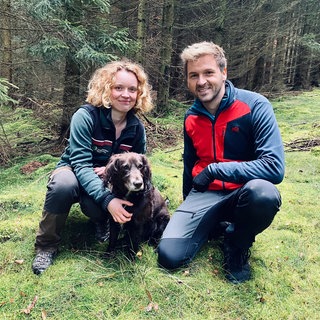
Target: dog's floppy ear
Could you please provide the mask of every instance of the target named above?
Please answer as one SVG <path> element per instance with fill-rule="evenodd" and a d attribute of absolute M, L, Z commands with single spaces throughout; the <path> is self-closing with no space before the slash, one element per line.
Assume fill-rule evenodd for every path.
<path fill-rule="evenodd" d="M 112 185 L 115 176 L 117 175 L 121 167 L 121 162 L 118 156 L 119 155 L 113 155 L 110 159 L 106 167 L 105 172 L 104 181 L 104 185 L 105 187 L 109 187 L 110 182 Z"/>
<path fill-rule="evenodd" d="M 149 162 L 146 156 L 142 154 L 141 155 L 143 167 L 143 174 L 146 179 L 146 181 L 151 181 L 151 176 L 152 176 Z"/>

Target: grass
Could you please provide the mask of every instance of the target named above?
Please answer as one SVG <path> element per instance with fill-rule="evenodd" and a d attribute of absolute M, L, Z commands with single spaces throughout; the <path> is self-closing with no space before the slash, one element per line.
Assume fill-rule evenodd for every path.
<path fill-rule="evenodd" d="M 320 310 L 318 299 L 320 284 L 320 265 L 319 207 L 320 175 L 319 146 L 308 151 L 300 152 L 286 151 L 286 178 L 279 186 L 282 195 L 283 205 L 274 222 L 267 230 L 258 236 L 252 250 L 251 264 L 253 271 L 253 279 L 241 285 L 234 285 L 225 281 L 221 266 L 222 256 L 216 244 L 208 243 L 188 268 L 169 273 L 157 267 L 156 256 L 151 247 L 144 246 L 142 258 L 133 263 L 128 262 L 119 252 L 114 261 L 106 261 L 101 257 L 107 245 L 95 243 L 92 234 L 93 228 L 76 204 L 72 209 L 64 233 L 60 252 L 53 265 L 40 277 L 32 274 L 31 265 L 34 256 L 33 245 L 41 213 L 48 175 L 58 159 L 49 155 L 29 156 L 11 163 L 10 167 L 0 168 L 0 319 L 72 319 L 231 319 L 272 319 L 320 319 Z M 298 139 L 319 137 L 320 111 L 320 90 L 316 90 L 296 96 L 280 98 L 273 103 L 285 143 Z M 155 150 L 150 156 L 154 181 L 164 196 L 169 198 L 171 213 L 181 201 L 182 146 L 178 145 L 164 150 Z M 46 164 L 30 174 L 23 174 L 20 168 L 34 160 Z M 35 304 L 28 308 L 36 298 Z"/>

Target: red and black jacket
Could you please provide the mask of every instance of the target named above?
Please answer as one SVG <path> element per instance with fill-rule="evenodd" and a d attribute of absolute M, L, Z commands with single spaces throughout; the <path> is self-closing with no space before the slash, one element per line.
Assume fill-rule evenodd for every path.
<path fill-rule="evenodd" d="M 269 101 L 261 95 L 253 92 L 235 88 L 230 81 L 226 81 L 226 92 L 214 117 L 209 113 L 197 98 L 190 109 L 186 112 L 184 124 L 184 162 L 183 185 L 183 193 L 184 199 L 192 188 L 192 179 L 207 166 L 215 178 L 209 186 L 209 190 L 232 190 L 240 187 L 251 179 L 264 179 L 276 184 L 282 181 L 284 174 L 284 153 L 282 140 L 272 107 Z"/>

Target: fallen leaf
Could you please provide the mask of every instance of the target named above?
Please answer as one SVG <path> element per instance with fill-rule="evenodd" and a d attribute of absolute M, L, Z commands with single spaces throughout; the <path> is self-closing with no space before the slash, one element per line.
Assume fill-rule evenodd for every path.
<path fill-rule="evenodd" d="M 44 310 L 41 311 L 41 316 L 42 320 L 46 320 L 47 318 L 47 312 Z"/>
<path fill-rule="evenodd" d="M 257 300 L 261 303 L 265 303 L 266 301 L 266 299 L 261 295 L 257 295 Z"/>
<path fill-rule="evenodd" d="M 218 269 L 214 269 L 213 272 L 214 275 L 218 275 L 219 271 Z"/>
<path fill-rule="evenodd" d="M 153 311 L 151 310 L 157 311 L 159 310 L 159 306 L 158 304 L 151 301 L 147 306 L 145 309 L 146 313 L 147 312 Z"/>
<path fill-rule="evenodd" d="M 17 259 L 19 260 L 15 260 L 14 262 L 19 265 L 21 265 L 25 262 L 24 261 L 23 259 Z"/>
<path fill-rule="evenodd" d="M 152 296 L 149 290 L 145 289 L 148 297 L 149 301 L 152 302 Z"/>
<path fill-rule="evenodd" d="M 266 301 L 267 300 L 263 297 L 260 297 L 259 301 L 262 303 L 265 303 Z"/>
<path fill-rule="evenodd" d="M 153 307 L 153 303 L 151 302 L 150 302 L 145 309 L 146 312 L 148 312 L 152 311 Z"/>
<path fill-rule="evenodd" d="M 141 250 L 136 253 L 136 257 L 139 259 L 141 259 L 143 255 L 143 254 Z"/>
<path fill-rule="evenodd" d="M 26 309 L 25 309 L 22 311 L 26 314 L 30 314 L 35 305 L 37 300 L 38 300 L 38 296 L 35 296 L 32 302 L 28 305 Z"/>
<path fill-rule="evenodd" d="M 102 265 L 102 261 L 98 259 L 97 258 L 95 262 L 99 265 Z"/>

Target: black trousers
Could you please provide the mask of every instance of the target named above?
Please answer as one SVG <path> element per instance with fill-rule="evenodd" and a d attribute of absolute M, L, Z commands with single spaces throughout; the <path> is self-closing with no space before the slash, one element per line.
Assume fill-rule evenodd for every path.
<path fill-rule="evenodd" d="M 49 179 L 47 186 L 47 191 L 42 216 L 39 224 L 39 228 L 36 236 L 35 247 L 37 249 L 46 249 L 48 248 L 57 249 L 61 240 L 61 233 L 65 225 L 71 206 L 79 201 L 82 212 L 94 222 L 99 222 L 106 221 L 107 217 L 107 212 L 102 209 L 99 204 L 94 201 L 94 199 L 89 196 L 82 190 L 74 173 L 70 167 L 61 167 L 55 170 L 54 170 Z"/>
<path fill-rule="evenodd" d="M 267 228 L 273 220 L 281 205 L 281 197 L 279 192 L 273 184 L 265 180 L 256 179 L 250 181 L 240 188 L 234 191 L 207 191 L 202 193 L 192 189 L 188 196 L 175 212 L 172 217 L 164 232 L 158 248 L 158 261 L 161 266 L 170 269 L 174 269 L 189 263 L 200 249 L 214 233 L 220 222 L 225 221 L 231 222 L 235 228 L 228 236 L 232 243 L 240 248 L 250 248 L 255 240 L 255 236 Z"/>

